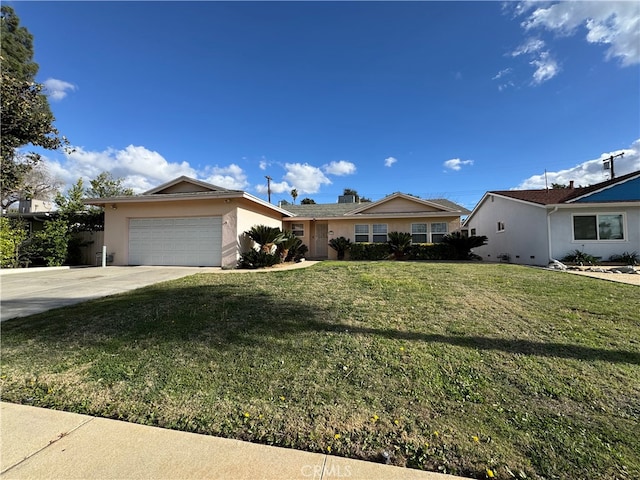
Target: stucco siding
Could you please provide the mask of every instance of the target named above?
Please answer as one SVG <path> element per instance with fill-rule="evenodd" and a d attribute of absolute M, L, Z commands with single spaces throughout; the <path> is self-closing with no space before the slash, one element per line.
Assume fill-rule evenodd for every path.
<path fill-rule="evenodd" d="M 620 207 L 613 205 L 603 207 L 589 206 L 581 208 L 562 208 L 551 215 L 552 247 L 553 258 L 560 259 L 573 251 L 579 250 L 607 261 L 611 255 L 635 251 L 640 252 L 640 207 Z M 624 214 L 624 240 L 574 240 L 573 225 L 573 214 L 585 215 L 596 214 Z"/>
<path fill-rule="evenodd" d="M 396 213 L 415 213 L 429 211 L 442 211 L 442 210 L 418 202 L 403 198 L 395 198 L 381 204 L 365 210 L 362 212 L 363 214 Z"/>
<path fill-rule="evenodd" d="M 489 239 L 487 245 L 474 249 L 475 253 L 487 261 L 500 261 L 500 256 L 507 254 L 511 263 L 535 265 L 547 265 L 549 258 L 546 211 L 544 207 L 511 200 L 496 196 L 488 196 L 466 225 L 470 235 L 473 228 L 477 236 L 485 236 Z M 504 226 L 504 231 L 498 231 L 498 221 Z"/>

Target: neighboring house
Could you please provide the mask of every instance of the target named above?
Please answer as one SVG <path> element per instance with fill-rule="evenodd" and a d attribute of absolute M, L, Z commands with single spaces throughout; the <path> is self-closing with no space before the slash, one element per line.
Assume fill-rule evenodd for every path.
<path fill-rule="evenodd" d="M 354 242 L 384 243 L 388 241 L 387 234 L 394 231 L 411 233 L 413 243 L 439 243 L 446 234 L 460 229 L 462 216 L 471 213 L 463 207 L 445 199 L 427 200 L 401 193 L 395 193 L 375 202 L 355 203 L 355 196 L 341 196 L 339 203 L 331 204 L 289 205 L 283 206 L 293 215 L 283 218 L 283 229 L 293 231 L 309 248 L 309 257 L 319 259 L 337 259 L 337 253 L 327 245 L 332 238 L 344 237 Z"/>
<path fill-rule="evenodd" d="M 242 191 L 226 189 L 187 177 L 182 176 L 137 196 L 129 196 L 87 199 L 86 204 L 104 206 L 105 216 L 104 242 L 109 255 L 113 255 L 113 265 L 163 265 L 235 267 L 241 253 L 251 247 L 251 240 L 244 236 L 243 232 L 258 224 L 282 228 L 282 218 L 290 215 L 287 211 Z"/>
<path fill-rule="evenodd" d="M 573 188 L 573 181 L 569 188 L 557 189 L 493 191 L 487 192 L 464 222 L 464 230 L 470 235 L 484 235 L 488 237 L 488 244 L 473 250 L 487 261 L 508 261 L 521 264 L 546 265 L 553 260 L 559 260 L 571 252 L 579 250 L 607 261 L 610 256 L 627 252 L 640 252 L 640 170 L 626 175 L 590 186 Z"/>

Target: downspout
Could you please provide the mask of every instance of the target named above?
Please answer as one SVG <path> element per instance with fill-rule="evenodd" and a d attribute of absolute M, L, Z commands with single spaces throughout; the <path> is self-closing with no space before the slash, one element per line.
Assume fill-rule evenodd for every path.
<path fill-rule="evenodd" d="M 547 223 L 548 245 L 548 251 L 549 261 L 552 262 L 556 262 L 557 260 L 553 258 L 552 254 L 551 229 L 550 219 L 551 215 L 557 212 L 558 210 L 558 206 L 555 206 L 553 210 L 547 213 Z"/>

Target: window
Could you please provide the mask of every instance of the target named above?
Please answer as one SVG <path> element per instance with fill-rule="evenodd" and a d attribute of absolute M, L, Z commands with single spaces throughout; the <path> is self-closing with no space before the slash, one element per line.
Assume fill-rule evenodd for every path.
<path fill-rule="evenodd" d="M 373 224 L 373 243 L 383 243 L 387 242 L 387 224 Z"/>
<path fill-rule="evenodd" d="M 431 243 L 441 243 L 444 237 L 447 233 L 447 223 L 441 222 L 443 223 L 431 223 Z"/>
<path fill-rule="evenodd" d="M 497 232 L 501 232 L 505 230 L 505 226 L 504 222 L 497 222 Z"/>
<path fill-rule="evenodd" d="M 476 236 L 476 228 L 472 228 L 470 232 L 471 236 Z"/>
<path fill-rule="evenodd" d="M 427 234 L 427 223 L 420 223 L 418 224 L 411 224 L 412 243 L 428 243 Z"/>
<path fill-rule="evenodd" d="M 623 214 L 602 214 L 600 215 L 573 215 L 573 222 L 574 240 L 578 241 L 585 240 L 624 240 Z"/>
<path fill-rule="evenodd" d="M 358 224 L 356 225 L 355 226 L 355 242 L 368 242 L 369 240 L 369 225 L 365 224 Z"/>
<path fill-rule="evenodd" d="M 300 237 L 304 236 L 304 224 L 300 223 L 293 223 L 291 226 L 291 230 L 294 236 Z"/>

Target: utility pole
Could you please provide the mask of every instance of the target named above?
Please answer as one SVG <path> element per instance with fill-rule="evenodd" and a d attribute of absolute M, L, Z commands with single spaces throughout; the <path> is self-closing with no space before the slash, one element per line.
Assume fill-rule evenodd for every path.
<path fill-rule="evenodd" d="M 604 165 L 604 169 L 606 170 L 610 170 L 611 172 L 611 179 L 615 179 L 614 160 L 615 158 L 624 156 L 624 152 L 616 155 L 613 155 L 608 158 L 603 159 Z"/>
<path fill-rule="evenodd" d="M 271 202 L 271 190 L 270 185 L 272 178 L 268 175 L 264 177 L 267 179 L 268 187 L 268 200 L 270 204 Z"/>

